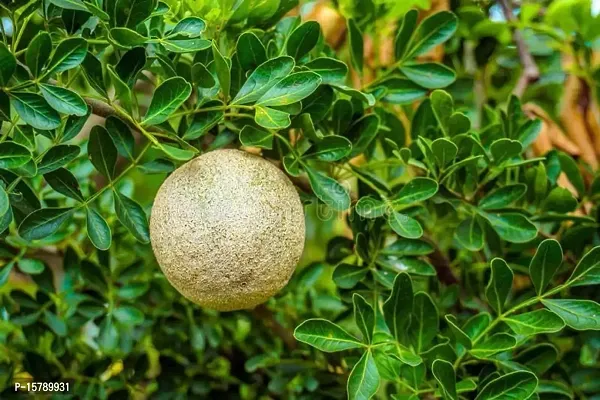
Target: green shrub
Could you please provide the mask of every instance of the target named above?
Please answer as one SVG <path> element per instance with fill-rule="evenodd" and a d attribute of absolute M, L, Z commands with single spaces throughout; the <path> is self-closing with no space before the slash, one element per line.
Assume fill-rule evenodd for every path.
<path fill-rule="evenodd" d="M 558 149 L 536 158 L 529 148 L 544 128 L 542 120 L 528 118 L 520 99 L 502 87 L 522 76 L 510 29 L 523 29 L 552 43 L 540 66 L 541 82 L 527 94 L 551 105 L 558 97 L 548 94 L 560 61 L 560 52 L 571 48 L 579 64 L 576 70 L 594 91 L 597 87 L 592 60 L 594 29 L 572 36 L 574 26 L 595 26 L 587 2 L 563 2 L 585 12 L 571 14 L 556 5 L 544 21 L 523 12 L 520 23 L 492 22 L 487 18 L 488 7 L 461 6 L 457 15 L 446 10 L 421 19 L 416 12 L 387 1 L 339 1 L 348 19 L 346 45 L 330 48 L 316 22 L 285 15 L 299 4 L 297 0 L 178 1 L 136 0 L 13 0 L 0 3 L 0 233 L 0 398 L 14 398 L 14 382 L 70 382 L 70 398 L 262 398 L 309 399 L 343 398 L 446 399 L 598 399 L 600 307 L 596 284 L 600 284 L 600 256 L 597 201 L 600 183 L 592 168 Z M 226 147 L 258 151 L 283 169 L 296 185 L 306 206 L 308 240 L 302 265 L 283 293 L 253 310 L 222 314 L 189 303 L 167 283 L 152 255 L 147 219 L 155 193 L 168 173 L 200 153 Z M 375 40 L 383 25 L 397 20 L 392 65 L 367 65 L 363 32 Z M 423 56 L 446 42 L 446 63 L 425 60 Z M 477 98 L 477 79 L 489 79 L 488 99 Z M 523 90 L 539 76 L 525 75 Z M 558 185 L 563 173 L 573 190 Z"/>

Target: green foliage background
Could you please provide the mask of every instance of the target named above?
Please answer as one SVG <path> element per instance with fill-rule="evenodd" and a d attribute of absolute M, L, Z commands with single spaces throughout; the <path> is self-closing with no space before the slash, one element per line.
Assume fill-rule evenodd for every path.
<path fill-rule="evenodd" d="M 567 75 L 577 76 L 589 90 L 589 102 L 597 101 L 599 72 L 593 60 L 600 24 L 590 1 L 523 2 L 513 9 L 508 3 L 451 1 L 451 10 L 422 16 L 414 7 L 428 8 L 430 2 L 340 1 L 334 4 L 346 18 L 344 45 L 330 47 L 317 22 L 285 15 L 299 5 L 297 0 L 13 0 L 0 3 L 0 371 L 0 398 L 18 398 L 13 382 L 71 382 L 70 392 L 53 398 L 370 399 L 600 399 L 600 296 L 600 254 L 598 231 L 600 180 L 593 166 L 558 149 L 536 156 L 530 148 L 544 128 L 542 119 L 530 119 L 522 104 L 534 102 L 556 121 Z M 251 310 L 223 314 L 203 309 L 185 300 L 170 286 L 153 259 L 147 222 L 155 192 L 168 173 L 197 154 L 225 147 L 244 147 L 278 163 L 297 186 L 306 205 L 308 239 L 304 257 L 289 285 L 268 303 Z M 365 54 L 368 36 L 378 45 L 378 33 L 394 27 L 391 63 L 373 63 Z M 523 42 L 542 75 L 528 81 L 519 96 L 511 94 L 524 75 Z M 443 44 L 444 58 L 433 62 L 425 56 Z M 300 12 L 309 14 L 315 3 L 302 2 Z M 574 62 L 568 67 L 560 61 L 567 54 Z M 559 185 L 561 173 L 573 189 Z"/>

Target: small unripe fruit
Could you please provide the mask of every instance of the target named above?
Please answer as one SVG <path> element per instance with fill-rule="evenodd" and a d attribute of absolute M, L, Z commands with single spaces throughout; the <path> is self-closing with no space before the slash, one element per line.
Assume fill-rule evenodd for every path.
<path fill-rule="evenodd" d="M 239 150 L 216 150 L 195 158 L 174 171 L 164 182 L 157 194 L 150 219 L 150 232 L 153 251 L 160 266 L 170 283 L 185 297 L 202 306 L 222 311 L 251 308 L 267 300 L 287 284 L 303 251 L 305 232 L 303 207 L 295 187 L 282 171 L 264 159 Z"/>

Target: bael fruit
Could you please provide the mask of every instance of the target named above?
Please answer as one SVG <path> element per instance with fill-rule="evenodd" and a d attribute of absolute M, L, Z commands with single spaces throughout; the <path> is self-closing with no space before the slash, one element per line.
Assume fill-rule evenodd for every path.
<path fill-rule="evenodd" d="M 171 174 L 159 189 L 152 211 L 150 223 L 150 232 L 153 251 L 161 268 L 172 285 L 187 298 L 202 306 L 222 311 L 251 308 L 265 301 L 286 285 L 303 251 L 305 232 L 303 208 L 295 187 L 282 171 L 260 157 L 242 151 L 229 149 L 209 152 L 186 163 Z"/>

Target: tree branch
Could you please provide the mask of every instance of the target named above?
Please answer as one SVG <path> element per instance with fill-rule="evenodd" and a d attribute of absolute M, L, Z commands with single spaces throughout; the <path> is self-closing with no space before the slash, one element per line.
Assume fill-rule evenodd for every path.
<path fill-rule="evenodd" d="M 108 116 L 116 115 L 114 108 L 110 106 L 110 105 L 99 100 L 86 97 L 84 97 L 84 101 L 90 106 L 92 110 L 92 114 L 105 118 L 110 117 Z"/>
<path fill-rule="evenodd" d="M 262 321 L 266 328 L 270 330 L 275 335 L 279 337 L 284 343 L 289 350 L 294 350 L 297 346 L 297 342 L 293 335 L 292 331 L 281 325 L 276 319 L 272 311 L 264 304 L 260 304 L 254 308 L 251 312 L 254 317 L 259 320 Z"/>
<path fill-rule="evenodd" d="M 531 83 L 535 82 L 539 79 L 540 75 L 539 69 L 525 42 L 523 37 L 519 29 L 515 28 L 513 34 L 513 38 L 516 43 L 518 53 L 523 69 L 522 73 L 513 91 L 513 93 L 519 97 L 522 97 L 526 89 Z M 517 21 L 513 13 L 512 8 L 511 0 L 498 0 L 506 20 L 511 24 Z"/>

